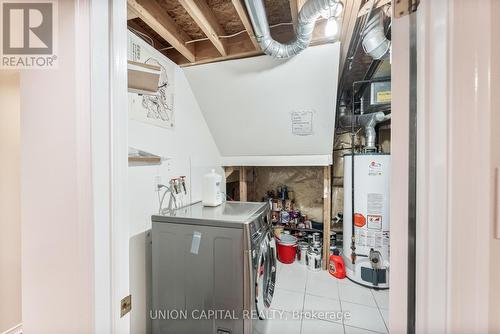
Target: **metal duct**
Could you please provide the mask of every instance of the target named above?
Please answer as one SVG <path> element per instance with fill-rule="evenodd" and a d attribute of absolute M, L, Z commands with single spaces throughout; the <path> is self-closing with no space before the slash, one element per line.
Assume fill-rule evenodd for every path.
<path fill-rule="evenodd" d="M 385 120 L 390 119 L 390 114 L 386 116 L 383 112 L 377 112 L 373 113 L 359 115 L 345 114 L 341 114 L 339 118 L 340 125 L 343 127 L 349 127 L 353 123 L 356 128 L 364 127 L 365 137 L 365 150 L 372 150 L 376 149 L 376 135 L 375 126 L 379 123 Z"/>
<path fill-rule="evenodd" d="M 303 6 L 299 14 L 296 30 L 296 36 L 294 40 L 284 44 L 272 39 L 263 0 L 245 0 L 246 5 L 252 22 L 256 38 L 263 52 L 276 58 L 288 58 L 296 55 L 308 47 L 311 41 L 314 27 L 316 19 L 324 12 L 335 6 L 342 6 L 340 0 L 308 0 Z"/>
<path fill-rule="evenodd" d="M 383 11 L 380 11 L 369 20 L 363 32 L 362 37 L 362 44 L 364 51 L 374 59 L 380 59 L 388 57 L 388 52 L 391 46 L 391 42 L 386 38 L 384 30 L 384 15 Z"/>

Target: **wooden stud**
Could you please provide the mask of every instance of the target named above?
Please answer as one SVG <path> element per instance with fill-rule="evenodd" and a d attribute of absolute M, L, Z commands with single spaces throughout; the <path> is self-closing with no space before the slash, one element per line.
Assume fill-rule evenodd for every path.
<path fill-rule="evenodd" d="M 239 170 L 240 176 L 239 185 L 240 197 L 240 201 L 245 203 L 248 199 L 247 195 L 248 193 L 247 174 L 246 176 L 247 171 L 247 167 L 242 166 Z"/>
<path fill-rule="evenodd" d="M 222 56 L 227 56 L 226 41 L 218 37 L 226 34 L 222 27 L 221 27 L 211 9 L 208 5 L 205 0 L 178 0 L 179 2 L 198 25 Z"/>
<path fill-rule="evenodd" d="M 255 49 L 256 50 L 260 51 L 261 49 L 259 44 L 258 43 L 254 33 L 253 27 L 250 20 L 248 16 L 244 5 L 241 0 L 232 0 L 233 5 L 243 25 L 246 30 Z"/>
<path fill-rule="evenodd" d="M 248 188 L 247 201 L 259 201 L 261 200 L 257 198 L 256 192 L 255 173 L 255 167 L 248 167 L 247 170 L 247 182 Z"/>
<path fill-rule="evenodd" d="M 128 10 L 136 13 L 138 17 L 142 19 L 145 23 L 159 34 L 163 38 L 183 55 L 188 61 L 193 62 L 195 61 L 194 49 L 194 45 L 190 44 L 186 45 L 186 42 L 191 39 L 155 1 L 139 0 L 127 0 Z"/>
<path fill-rule="evenodd" d="M 305 2 L 304 0 L 290 0 L 290 9 L 291 13 L 292 21 L 294 25 L 294 28 L 296 28 L 298 23 L 298 16 L 301 9 Z"/>
<path fill-rule="evenodd" d="M 329 258 L 330 242 L 330 233 L 331 211 L 331 166 L 325 166 L 324 169 L 323 200 L 323 269 L 327 271 L 328 262 Z"/>

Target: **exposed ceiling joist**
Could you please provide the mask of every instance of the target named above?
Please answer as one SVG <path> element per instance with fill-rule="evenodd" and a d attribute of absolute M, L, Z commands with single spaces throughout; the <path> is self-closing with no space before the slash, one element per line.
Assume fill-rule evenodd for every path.
<path fill-rule="evenodd" d="M 233 6 L 234 6 L 239 17 L 248 34 L 255 49 L 256 50 L 260 50 L 260 47 L 256 39 L 251 22 L 246 11 L 245 6 L 242 2 L 244 0 L 232 0 Z"/>
<path fill-rule="evenodd" d="M 179 2 L 198 25 L 222 56 L 228 56 L 226 41 L 218 37 L 225 35 L 225 32 L 218 22 L 211 9 L 204 0 L 179 0 Z"/>
<path fill-rule="evenodd" d="M 140 18 L 150 27 L 154 30 L 184 56 L 188 61 L 193 62 L 195 61 L 194 45 L 185 44 L 191 39 L 189 37 L 174 21 L 156 2 L 144 0 L 127 0 L 128 10 L 133 12 Z"/>
<path fill-rule="evenodd" d="M 340 37 L 341 48 L 340 53 L 340 65 L 339 63 L 340 74 L 342 74 L 346 60 L 348 56 L 349 47 L 356 24 L 359 10 L 361 6 L 362 0 L 354 0 L 350 1 L 346 1 L 343 14 L 342 25 Z"/>
<path fill-rule="evenodd" d="M 221 56 L 219 53 L 208 40 L 196 42 L 196 61 L 192 63 L 187 62 L 181 59 L 172 52 L 167 52 L 167 56 L 182 67 L 209 63 L 212 62 L 249 57 L 262 54 L 262 50 L 256 50 L 248 36 L 241 34 L 228 40 L 227 44 L 228 56 Z"/>
<path fill-rule="evenodd" d="M 302 7 L 305 2 L 305 0 L 290 0 L 290 7 L 292 19 L 294 26 L 295 29 L 297 27 L 298 19 L 298 15 Z"/>
<path fill-rule="evenodd" d="M 182 67 L 197 65 L 226 60 L 242 58 L 255 56 L 264 54 L 260 49 L 257 50 L 253 49 L 251 42 L 245 35 L 242 34 L 228 40 L 228 56 L 222 56 L 215 54 L 216 50 L 210 45 L 209 41 L 203 41 L 196 43 L 196 62 L 190 63 L 182 62 L 182 60 L 176 58 L 172 59 Z M 273 29 L 273 36 L 280 39 L 287 40 L 293 38 L 293 33 L 287 26 L 283 26 Z M 311 46 L 319 45 L 331 42 L 331 38 L 325 38 L 324 35 L 315 31 L 311 42 Z M 320 31 L 324 28 L 325 21 L 321 21 L 317 23 Z M 169 55 L 171 58 L 176 55 Z"/>
<path fill-rule="evenodd" d="M 128 5 L 129 27 L 151 37 L 154 43 L 154 47 L 180 66 L 187 66 L 231 59 L 249 57 L 262 54 L 244 0 L 147 0 L 127 0 Z M 266 0 L 268 19 L 271 25 L 279 25 L 271 27 L 273 38 L 280 42 L 285 43 L 296 37 L 294 31 L 291 26 L 285 24 L 291 21 L 293 15 L 296 21 L 299 12 L 306 0 L 290 0 L 290 6 L 288 1 L 282 0 Z M 318 19 L 313 33 L 311 45 L 317 45 L 333 42 L 332 38 L 326 37 L 324 31 L 326 20 Z M 347 5 L 354 1 L 360 2 L 364 0 L 343 0 Z M 295 14 L 290 15 L 294 9 Z M 277 23 L 286 23 L 281 25 Z"/>
<path fill-rule="evenodd" d="M 127 8 L 127 21 L 130 20 L 134 19 L 138 17 L 136 12 L 132 10 L 129 8 Z"/>

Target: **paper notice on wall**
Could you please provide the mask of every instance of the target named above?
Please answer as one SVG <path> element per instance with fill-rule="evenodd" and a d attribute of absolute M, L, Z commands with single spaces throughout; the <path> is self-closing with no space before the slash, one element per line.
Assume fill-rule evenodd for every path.
<path fill-rule="evenodd" d="M 174 127 L 174 106 L 175 84 L 175 75 L 176 65 L 174 64 L 160 53 L 149 46 L 146 42 L 136 35 L 129 31 L 128 40 L 128 60 L 145 64 L 159 66 L 161 70 L 160 74 L 158 91 L 153 94 L 140 94 L 133 92 L 129 92 L 129 104 L 128 108 L 130 119 L 144 123 L 164 128 L 170 129 Z"/>
<path fill-rule="evenodd" d="M 307 136 L 313 134 L 313 111 L 296 111 L 291 113 L 291 129 L 293 135 L 302 136 Z"/>

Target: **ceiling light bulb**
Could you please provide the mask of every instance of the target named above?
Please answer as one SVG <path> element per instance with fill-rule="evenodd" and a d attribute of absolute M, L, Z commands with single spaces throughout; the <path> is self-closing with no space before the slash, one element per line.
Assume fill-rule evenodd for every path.
<path fill-rule="evenodd" d="M 338 34 L 338 25 L 337 21 L 334 17 L 330 17 L 325 27 L 325 35 L 328 37 L 332 37 Z"/>

